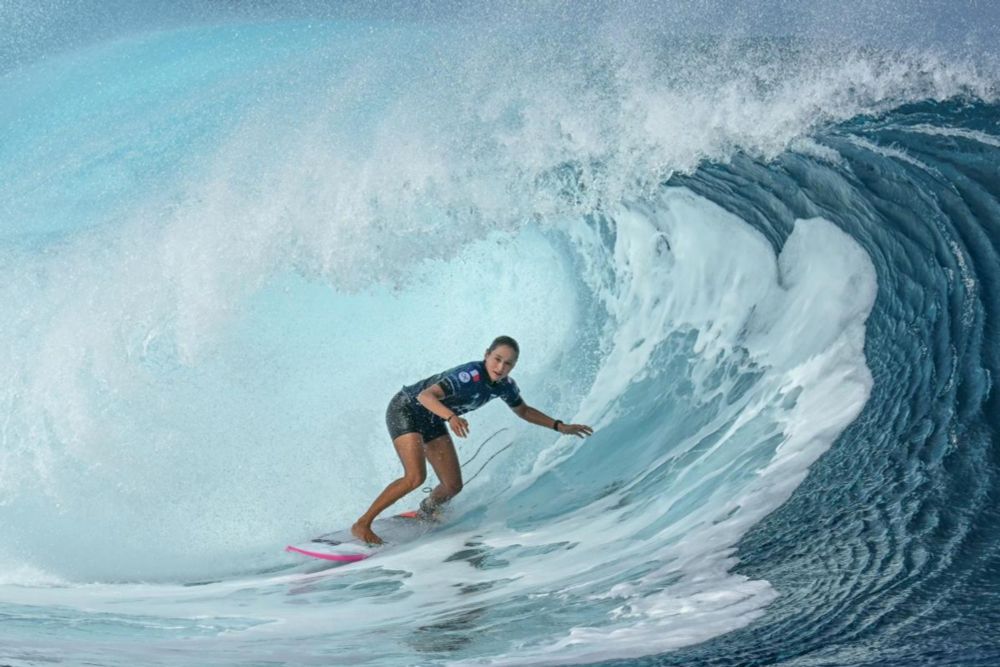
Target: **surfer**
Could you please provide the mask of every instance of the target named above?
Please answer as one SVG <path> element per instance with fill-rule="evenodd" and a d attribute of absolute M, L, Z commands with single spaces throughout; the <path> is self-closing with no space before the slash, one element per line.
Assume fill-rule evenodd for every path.
<path fill-rule="evenodd" d="M 420 515 L 430 517 L 445 503 L 461 491 L 463 484 L 459 461 L 448 428 L 458 437 L 465 438 L 469 433 L 469 424 L 461 415 L 480 407 L 495 397 L 499 397 L 521 418 L 531 423 L 553 429 L 562 434 L 586 437 L 593 433 L 590 426 L 579 424 L 565 424 L 524 403 L 516 384 L 509 374 L 516 365 L 519 355 L 519 344 L 510 336 L 499 336 L 487 349 L 483 360 L 466 363 L 402 388 L 390 401 L 386 414 L 386 423 L 395 448 L 404 468 L 403 476 L 389 484 L 350 529 L 354 536 L 369 543 L 381 544 L 382 540 L 372 530 L 371 523 L 385 509 L 410 492 L 420 487 L 426 477 L 426 461 L 430 461 L 440 483 L 420 505 Z"/>

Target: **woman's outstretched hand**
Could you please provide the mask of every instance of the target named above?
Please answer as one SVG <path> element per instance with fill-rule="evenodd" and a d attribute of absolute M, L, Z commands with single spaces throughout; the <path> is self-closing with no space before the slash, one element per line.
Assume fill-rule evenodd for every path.
<path fill-rule="evenodd" d="M 559 425 L 558 429 L 561 434 L 568 435 L 573 435 L 582 438 L 592 435 L 593 430 L 590 426 L 581 424 L 565 424 L 563 423 Z"/>
<path fill-rule="evenodd" d="M 468 420 L 454 414 L 447 422 L 456 436 L 463 438 L 467 437 L 469 430 Z"/>

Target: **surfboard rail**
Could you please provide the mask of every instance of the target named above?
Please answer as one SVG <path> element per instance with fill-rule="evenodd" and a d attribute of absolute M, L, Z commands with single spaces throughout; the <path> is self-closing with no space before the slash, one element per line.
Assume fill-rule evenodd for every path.
<path fill-rule="evenodd" d="M 285 547 L 286 552 L 296 553 L 314 558 L 337 562 L 341 562 L 345 563 L 356 562 L 367 558 L 372 554 L 347 554 L 325 553 L 312 551 L 291 545 Z"/>
<path fill-rule="evenodd" d="M 343 564 L 356 562 L 367 559 L 383 550 L 388 546 L 406 543 L 417 539 L 437 525 L 437 521 L 423 519 L 415 509 L 376 520 L 374 525 L 380 535 L 386 538 L 386 544 L 378 546 L 366 545 L 353 536 L 348 529 L 322 535 L 301 546 L 287 545 L 284 551 L 309 557 Z"/>

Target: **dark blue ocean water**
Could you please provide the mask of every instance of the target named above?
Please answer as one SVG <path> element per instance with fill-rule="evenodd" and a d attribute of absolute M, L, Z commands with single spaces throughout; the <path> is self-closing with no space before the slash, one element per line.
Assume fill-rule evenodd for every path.
<path fill-rule="evenodd" d="M 879 118 L 859 118 L 824 133 L 820 143 L 835 149 L 845 162 L 835 167 L 790 154 L 766 165 L 742 159 L 727 167 L 708 167 L 678 181 L 738 212 L 779 244 L 795 217 L 826 215 L 858 240 L 874 260 L 880 289 L 867 326 L 866 357 L 874 379 L 873 392 L 863 412 L 812 470 L 790 501 L 753 529 L 740 543 L 741 572 L 767 578 L 783 593 L 759 623 L 703 646 L 648 664 L 990 665 L 1000 659 L 998 640 L 997 461 L 996 328 L 1000 174 L 997 133 L 1000 116 L 996 105 L 957 101 L 909 103 Z"/>

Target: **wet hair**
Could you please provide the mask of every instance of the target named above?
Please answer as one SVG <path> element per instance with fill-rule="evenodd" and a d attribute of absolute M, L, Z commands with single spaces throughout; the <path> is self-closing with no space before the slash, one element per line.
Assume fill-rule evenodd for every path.
<path fill-rule="evenodd" d="M 487 350 L 487 354 L 492 353 L 498 346 L 507 346 L 512 348 L 519 357 L 520 352 L 518 342 L 510 336 L 501 335 L 494 339 Z"/>

